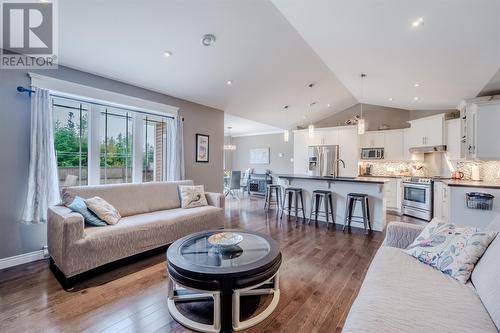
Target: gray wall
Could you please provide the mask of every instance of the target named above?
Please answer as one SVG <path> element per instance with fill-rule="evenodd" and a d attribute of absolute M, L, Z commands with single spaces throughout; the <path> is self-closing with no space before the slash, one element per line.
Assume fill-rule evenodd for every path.
<path fill-rule="evenodd" d="M 39 250 L 46 244 L 46 225 L 24 225 L 19 222 L 25 199 L 27 183 L 29 162 L 30 118 L 30 101 L 28 95 L 16 93 L 16 86 L 29 86 L 30 81 L 26 70 L 0 70 L 0 144 L 2 155 L 0 162 L 0 238 L 0 258 L 3 258 Z M 207 191 L 222 191 L 223 183 L 223 148 L 224 117 L 222 111 L 140 88 L 80 71 L 60 66 L 58 70 L 42 70 L 37 72 L 43 75 L 56 77 L 61 79 L 140 98 L 179 107 L 184 118 L 184 133 L 186 178 L 193 179 L 197 184 L 205 184 Z M 195 163 L 195 133 L 209 134 L 210 140 L 209 163 Z"/>
<path fill-rule="evenodd" d="M 232 137 L 232 144 L 236 144 L 236 150 L 230 152 L 231 156 L 231 164 L 232 170 L 241 170 L 242 172 L 248 168 L 252 168 L 255 173 L 263 173 L 268 169 L 275 173 L 293 173 L 293 164 L 290 160 L 293 156 L 293 134 L 290 132 L 290 139 L 288 143 L 284 143 L 283 134 L 277 134 L 261 135 L 237 137 Z M 266 165 L 255 165 L 249 163 L 250 149 L 257 148 L 265 148 L 270 147 L 270 164 Z M 278 155 L 282 153 L 282 158 Z"/>
<path fill-rule="evenodd" d="M 447 113 L 457 111 L 455 110 L 410 110 L 386 107 L 377 105 L 363 104 L 363 117 L 366 123 L 366 127 L 368 131 L 374 131 L 379 129 L 383 125 L 388 125 L 390 129 L 397 129 L 410 127 L 407 121 L 442 113 Z M 339 126 L 344 126 L 346 120 L 353 118 L 356 115 L 360 115 L 360 104 L 357 104 L 341 112 L 334 114 L 315 123 L 314 125 L 319 128 Z"/>
<path fill-rule="evenodd" d="M 367 130 L 371 131 L 378 130 L 380 126 L 387 125 L 392 129 L 409 127 L 408 121 L 409 120 L 409 111 L 407 110 L 386 107 L 375 105 L 363 104 L 363 117 L 365 120 Z M 360 103 L 345 110 L 321 120 L 314 124 L 317 128 L 325 127 L 344 126 L 346 120 L 353 118 L 356 115 L 360 115 Z"/>

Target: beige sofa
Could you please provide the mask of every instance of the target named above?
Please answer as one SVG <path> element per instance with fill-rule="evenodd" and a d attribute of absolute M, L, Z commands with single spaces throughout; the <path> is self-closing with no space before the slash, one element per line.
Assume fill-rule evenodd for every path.
<path fill-rule="evenodd" d="M 465 285 L 403 253 L 401 249 L 411 244 L 424 227 L 405 223 L 394 222 L 388 225 L 385 243 L 374 257 L 358 295 L 352 306 L 345 323 L 343 332 L 369 333 L 382 332 L 388 333 L 447 332 L 497 332 L 500 325 L 500 267 L 499 263 L 500 245 L 500 236 L 494 240 L 476 266 L 469 282 Z M 500 220 L 492 223 L 488 229 L 500 230 Z"/>
<path fill-rule="evenodd" d="M 62 190 L 63 204 L 72 203 L 75 196 L 85 198 L 100 196 L 114 206 L 123 215 L 118 224 L 101 227 L 85 227 L 82 215 L 73 212 L 63 205 L 50 207 L 48 213 L 48 245 L 53 271 L 66 289 L 70 288 L 74 281 L 73 277 L 100 266 L 147 251 L 163 247 L 188 234 L 204 230 L 222 228 L 224 224 L 224 196 L 218 193 L 206 193 L 209 206 L 186 209 L 180 208 L 180 201 L 178 193 L 178 185 L 192 185 L 192 181 L 181 181 L 177 182 L 166 182 L 70 187 Z"/>

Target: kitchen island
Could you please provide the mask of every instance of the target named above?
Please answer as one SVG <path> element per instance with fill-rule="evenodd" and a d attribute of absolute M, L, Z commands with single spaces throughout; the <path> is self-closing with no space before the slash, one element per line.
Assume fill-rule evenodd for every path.
<path fill-rule="evenodd" d="M 314 190 L 330 190 L 333 194 L 333 207 L 336 224 L 343 225 L 345 220 L 346 200 L 348 193 L 363 193 L 369 196 L 369 204 L 371 225 L 373 230 L 378 231 L 384 231 L 386 223 L 386 199 L 384 193 L 384 184 L 392 180 L 390 178 L 356 177 L 334 177 L 314 176 L 295 174 L 280 174 L 275 176 L 278 178 L 278 183 L 285 186 L 299 187 L 303 189 L 305 212 L 306 218 L 309 218 L 311 206 L 311 195 Z M 353 216 L 362 216 L 361 204 L 357 202 Z M 351 226 L 363 228 L 363 224 L 359 218 L 360 222 L 352 221 Z M 325 218 L 320 216 L 317 220 L 325 221 Z"/>

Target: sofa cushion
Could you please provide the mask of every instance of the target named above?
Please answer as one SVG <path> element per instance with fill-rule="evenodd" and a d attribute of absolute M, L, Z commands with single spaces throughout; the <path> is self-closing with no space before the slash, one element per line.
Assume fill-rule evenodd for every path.
<path fill-rule="evenodd" d="M 102 220 L 95 214 L 90 210 L 88 208 L 85 202 L 81 197 L 77 196 L 76 196 L 73 201 L 72 203 L 67 206 L 70 209 L 74 212 L 76 212 L 82 215 L 86 224 L 94 226 L 105 226 L 108 224 Z"/>
<path fill-rule="evenodd" d="M 192 185 L 193 183 L 190 179 L 184 181 L 123 184 L 71 187 L 61 189 L 63 201 L 66 205 L 72 202 L 75 196 L 79 196 L 85 199 L 96 196 L 101 197 L 115 207 L 120 213 L 122 217 L 151 212 L 176 208 L 180 208 L 180 202 L 178 192 L 178 185 Z"/>
<path fill-rule="evenodd" d="M 105 221 L 108 224 L 113 225 L 119 222 L 121 216 L 117 209 L 110 204 L 102 198 L 96 196 L 96 197 L 89 198 L 85 200 L 87 207 L 101 219 Z"/>
<path fill-rule="evenodd" d="M 181 202 L 181 208 L 191 208 L 203 206 L 207 206 L 208 204 L 205 194 L 204 187 L 203 185 L 199 185 L 195 186 L 179 186 L 179 191 Z"/>
<path fill-rule="evenodd" d="M 490 245 L 477 264 L 472 273 L 471 280 L 478 294 L 493 320 L 498 328 L 500 328 L 500 267 L 499 263 L 500 243 L 500 236 L 497 236 Z M 500 231 L 500 215 L 486 228 L 489 230 Z"/>
<path fill-rule="evenodd" d="M 421 233 L 404 252 L 414 257 L 423 263 L 435 268 L 465 284 L 469 279 L 475 264 L 483 254 L 491 242 L 496 237 L 497 232 L 493 231 L 481 231 L 473 227 L 458 227 L 453 224 L 442 222 L 434 222 L 428 224 Z"/>
<path fill-rule="evenodd" d="M 409 332 L 413 333 L 422 332 L 497 332 L 493 322 L 473 289 L 434 269 L 417 261 L 412 257 L 404 253 L 401 249 L 383 246 L 378 251 L 371 264 L 357 298 L 352 306 L 344 326 L 344 332 L 377 332 L 394 333 Z"/>

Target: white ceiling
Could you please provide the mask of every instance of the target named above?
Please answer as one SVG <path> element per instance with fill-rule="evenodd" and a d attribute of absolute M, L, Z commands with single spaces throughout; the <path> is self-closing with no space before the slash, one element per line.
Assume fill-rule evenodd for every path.
<path fill-rule="evenodd" d="M 361 94 L 360 73 L 366 73 L 364 103 L 411 109 L 436 109 L 454 107 L 463 98 L 475 97 L 500 67 L 500 0 L 421 0 L 417 1 L 403 0 L 325 0 L 305 1 L 271 0 L 348 89 L 360 100 Z M 424 25 L 417 28 L 412 28 L 411 23 L 420 16 L 424 19 Z M 422 84 L 419 89 L 412 86 L 417 82 Z M 419 97 L 419 101 L 413 101 L 415 96 Z M 389 102 L 391 96 L 395 101 Z"/>
<path fill-rule="evenodd" d="M 476 96 L 500 67 L 500 0 L 376 0 L 237 0 L 140 0 L 59 0 L 60 64 L 221 109 L 237 117 L 234 133 L 245 133 L 250 129 L 257 132 L 266 132 L 268 127 L 285 129 L 322 119 L 353 105 L 361 98 L 359 73 L 367 73 L 364 103 L 411 109 L 441 109 L 455 107 L 460 99 Z M 217 40 L 212 47 L 203 47 L 199 42 L 204 33 L 215 33 Z M 418 17 L 424 17 L 424 25 L 416 29 L 411 28 L 411 22 Z M 169 59 L 162 56 L 167 49 L 173 54 Z M 262 123 L 258 128 L 246 120 Z M 310 101 L 319 102 L 309 111 Z M 311 89 L 306 87 L 311 81 L 317 84 Z M 419 89 L 412 86 L 415 82 L 423 84 Z M 235 82 L 230 86 L 226 85 L 227 79 Z M 287 111 L 283 110 L 283 105 L 291 105 Z"/>
<path fill-rule="evenodd" d="M 234 137 L 250 135 L 263 134 L 283 133 L 282 129 L 258 122 L 253 121 L 248 119 L 232 115 L 226 112 L 224 115 L 225 135 L 229 135 Z M 229 131 L 228 127 L 232 127 Z"/>
<path fill-rule="evenodd" d="M 280 128 L 292 128 L 298 124 L 318 120 L 355 104 L 355 99 L 269 0 L 221 0 L 215 1 L 193 0 L 150 0 L 146 1 L 120 0 L 60 0 L 59 4 L 60 14 L 60 63 L 64 65 L 221 109 L 229 113 Z M 200 42 L 202 34 L 213 33 L 218 39 L 212 47 L 203 47 Z M 307 108 L 311 100 L 319 101 L 310 113 Z M 172 57 L 164 58 L 162 54 L 167 50 L 172 52 Z M 311 82 L 317 83 L 313 90 L 305 87 Z M 287 112 L 282 110 L 285 104 L 291 105 Z M 226 80 L 234 80 L 231 86 L 226 85 Z"/>

